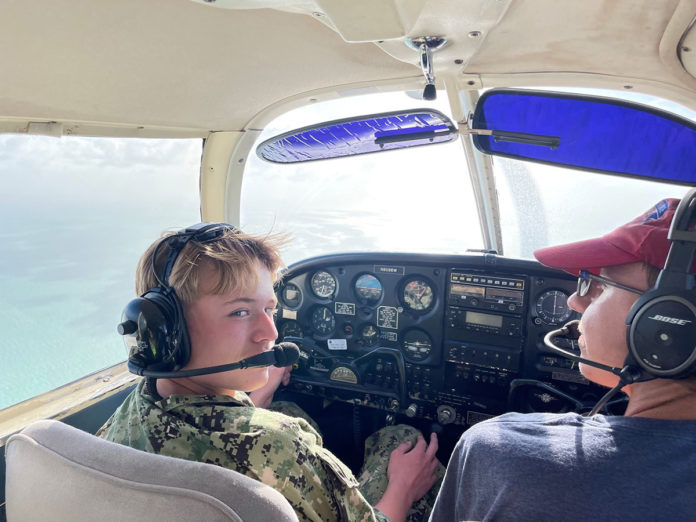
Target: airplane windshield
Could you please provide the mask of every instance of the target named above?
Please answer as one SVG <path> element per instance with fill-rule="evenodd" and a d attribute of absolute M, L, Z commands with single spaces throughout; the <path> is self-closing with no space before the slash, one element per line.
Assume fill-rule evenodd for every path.
<path fill-rule="evenodd" d="M 284 253 L 288 264 L 310 257 L 340 252 L 385 251 L 456 254 L 483 249 L 484 245 L 473 190 L 461 145 L 458 141 L 404 150 L 289 165 L 271 164 L 251 155 L 244 174 L 241 226 L 251 231 L 264 232 L 270 229 L 291 233 L 293 240 Z M 655 195 L 681 198 L 688 187 L 643 180 L 620 178 L 495 156 L 492 161 L 498 201 L 503 255 L 531 259 L 535 248 L 596 235 L 605 231 L 608 222 L 617 226 L 654 204 Z M 423 106 L 426 102 L 408 97 L 405 93 L 369 95 L 314 104 L 286 113 L 269 124 L 258 139 L 255 146 L 272 136 L 306 125 L 355 114 Z M 624 98 L 664 108 L 665 100 L 633 94 Z M 452 116 L 442 95 L 431 107 Z M 668 108 L 679 113 L 680 107 L 673 104 Z M 617 194 L 621 194 L 621 205 L 616 204 Z M 688 111 L 681 111 L 685 117 L 693 117 Z M 593 94 L 609 95 L 608 90 Z"/>
<path fill-rule="evenodd" d="M 283 253 L 288 264 L 313 256 L 342 252 L 389 251 L 429 253 L 463 253 L 469 249 L 484 248 L 471 182 L 459 139 L 449 143 L 352 157 L 286 165 L 268 163 L 251 154 L 245 170 L 242 193 L 241 226 L 247 232 L 265 232 L 270 229 L 291 234 L 293 240 Z M 409 97 L 404 93 L 370 95 L 315 104 L 289 112 L 269 124 L 254 146 L 279 133 L 311 123 L 356 114 L 427 106 L 450 115 L 445 96 L 431 103 Z"/>

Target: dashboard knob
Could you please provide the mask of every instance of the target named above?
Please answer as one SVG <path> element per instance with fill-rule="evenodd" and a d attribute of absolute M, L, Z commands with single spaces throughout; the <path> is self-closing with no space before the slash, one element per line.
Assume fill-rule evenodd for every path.
<path fill-rule="evenodd" d="M 390 399 L 388 405 L 389 409 L 393 411 L 397 411 L 399 408 L 399 401 L 396 399 Z"/>
<path fill-rule="evenodd" d="M 410 404 L 406 410 L 405 409 L 405 414 L 409 417 L 411 418 L 416 416 L 417 412 L 417 405 L 415 404 Z"/>
<path fill-rule="evenodd" d="M 437 418 L 439 423 L 443 425 L 449 424 L 455 421 L 456 415 L 456 411 L 451 406 L 447 405 L 442 405 L 437 408 Z"/>

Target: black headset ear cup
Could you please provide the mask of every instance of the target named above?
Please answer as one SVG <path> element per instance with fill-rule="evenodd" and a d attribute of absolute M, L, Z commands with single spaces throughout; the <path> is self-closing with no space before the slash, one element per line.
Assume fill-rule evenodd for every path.
<path fill-rule="evenodd" d="M 696 371 L 696 306 L 688 293 L 672 293 L 654 289 L 641 296 L 633 306 L 626 320 L 629 352 L 640 366 L 651 375 L 660 378 L 685 378 Z"/>
<path fill-rule="evenodd" d="M 198 223 L 160 241 L 152 254 L 152 270 L 160 286 L 149 290 L 140 297 L 131 301 L 123 311 L 122 321 L 118 326 L 118 331 L 123 337 L 129 352 L 128 364 L 129 370 L 140 375 L 147 375 L 147 371 L 169 372 L 178 370 L 189 362 L 191 351 L 191 346 L 182 306 L 173 288 L 169 286 L 169 277 L 179 255 L 189 241 L 207 242 L 217 239 L 229 231 L 238 232 L 233 226 L 225 223 Z M 160 277 L 155 270 L 154 261 L 157 257 L 157 253 L 162 244 L 169 247 Z"/>
<path fill-rule="evenodd" d="M 179 369 L 187 363 L 190 357 L 190 344 L 180 301 L 172 289 L 153 288 L 142 296 L 131 301 L 124 310 L 120 328 L 127 328 L 130 332 L 123 332 L 129 351 L 128 363 L 142 370 L 171 371 Z"/>

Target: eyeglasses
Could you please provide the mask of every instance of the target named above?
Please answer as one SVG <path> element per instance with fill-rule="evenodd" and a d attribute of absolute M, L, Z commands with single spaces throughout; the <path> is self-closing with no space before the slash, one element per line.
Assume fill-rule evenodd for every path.
<path fill-rule="evenodd" d="M 593 281 L 598 281 L 606 285 L 613 286 L 635 294 L 642 295 L 644 291 L 633 288 L 594 274 L 585 270 L 581 270 L 579 274 L 577 288 L 576 292 L 579 297 L 585 297 L 589 292 Z"/>

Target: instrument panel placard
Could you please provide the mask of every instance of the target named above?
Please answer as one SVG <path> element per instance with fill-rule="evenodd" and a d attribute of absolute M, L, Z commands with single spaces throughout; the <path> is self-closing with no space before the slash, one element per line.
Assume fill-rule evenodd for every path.
<path fill-rule="evenodd" d="M 377 326 L 383 328 L 398 329 L 398 311 L 396 307 L 384 306 L 380 306 L 377 310 Z"/>
<path fill-rule="evenodd" d="M 355 303 L 335 302 L 335 314 L 340 315 L 355 315 Z"/>

